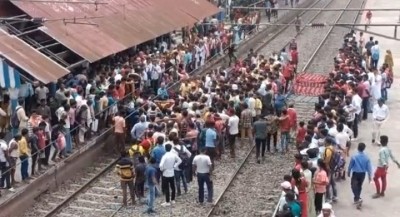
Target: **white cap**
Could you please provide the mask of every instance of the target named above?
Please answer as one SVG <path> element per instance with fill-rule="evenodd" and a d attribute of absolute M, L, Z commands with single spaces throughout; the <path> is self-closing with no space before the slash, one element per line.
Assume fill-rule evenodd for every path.
<path fill-rule="evenodd" d="M 332 210 L 332 205 L 328 203 L 324 203 L 322 207 L 322 209 L 327 210 Z"/>
<path fill-rule="evenodd" d="M 287 181 L 285 181 L 281 183 L 281 187 L 284 189 L 291 189 L 292 187 L 291 183 Z"/>

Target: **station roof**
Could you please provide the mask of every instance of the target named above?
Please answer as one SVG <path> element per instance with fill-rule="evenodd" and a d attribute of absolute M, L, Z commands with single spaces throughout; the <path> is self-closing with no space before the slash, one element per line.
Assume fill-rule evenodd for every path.
<path fill-rule="evenodd" d="M 101 59 L 147 41 L 185 26 L 191 25 L 207 17 L 218 13 L 219 9 L 206 0 L 107 0 L 105 5 L 101 4 L 69 3 L 55 3 L 47 1 L 41 2 L 17 1 L 10 1 L 15 5 L 31 17 L 42 17 L 47 20 L 40 29 L 44 32 L 58 41 L 69 49 L 90 62 L 94 62 Z"/>
<path fill-rule="evenodd" d="M 68 74 L 70 70 L 68 70 L 52 60 L 22 40 L 15 36 L 9 34 L 3 30 L 0 30 L 0 36 L 2 43 L 0 43 L 0 55 L 28 73 L 38 80 L 46 84 L 50 82 L 55 81 L 60 78 Z"/>

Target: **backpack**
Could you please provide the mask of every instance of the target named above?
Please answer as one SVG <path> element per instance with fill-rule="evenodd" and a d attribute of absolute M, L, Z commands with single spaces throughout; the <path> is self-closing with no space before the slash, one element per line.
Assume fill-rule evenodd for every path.
<path fill-rule="evenodd" d="M 379 58 L 379 53 L 380 52 L 376 51 L 374 52 L 373 52 L 371 57 L 372 57 L 373 60 L 378 60 Z"/>
<path fill-rule="evenodd" d="M 329 148 L 332 152 L 331 159 L 330 157 L 329 165 L 328 165 L 331 172 L 339 172 L 342 167 L 343 169 L 343 167 L 345 163 L 344 159 L 342 155 L 339 151 L 334 150 L 330 148 Z M 325 151 L 325 155 L 326 157 L 326 152 L 328 148 L 326 148 Z"/>
<path fill-rule="evenodd" d="M 174 147 L 174 149 L 178 154 L 179 157 L 182 161 L 180 165 L 179 164 L 179 169 L 183 170 L 184 169 L 188 167 L 189 163 L 189 158 L 187 154 L 186 154 L 184 150 L 184 146 L 183 145 L 179 145 L 182 147 L 179 149 L 176 147 Z"/>
<path fill-rule="evenodd" d="M 288 215 L 290 212 L 291 216 L 293 216 L 292 213 L 292 207 L 288 204 L 286 203 L 283 208 L 282 212 L 287 214 L 285 215 Z M 300 215 L 298 216 L 301 216 L 301 204 L 298 200 L 294 200 L 293 203 L 293 204 L 297 204 L 300 208 Z"/>
<path fill-rule="evenodd" d="M 123 165 L 125 166 L 121 166 L 119 167 L 120 177 L 123 179 L 130 179 L 134 177 L 134 175 L 132 169 L 130 165 Z"/>
<path fill-rule="evenodd" d="M 286 104 L 286 99 L 284 95 L 278 95 L 275 100 L 275 108 L 282 109 Z"/>
<path fill-rule="evenodd" d="M 17 115 L 18 110 L 22 108 L 22 106 L 21 106 L 19 107 L 18 107 L 12 115 L 10 120 L 10 124 L 12 128 L 19 128 L 20 122 L 19 118 L 18 117 L 18 113 Z"/>

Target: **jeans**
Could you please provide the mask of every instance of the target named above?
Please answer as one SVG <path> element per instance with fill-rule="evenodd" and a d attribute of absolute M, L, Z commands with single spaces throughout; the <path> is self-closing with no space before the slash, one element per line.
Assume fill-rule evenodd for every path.
<path fill-rule="evenodd" d="M 287 150 L 288 150 L 288 142 L 290 138 L 290 136 L 289 132 L 281 132 L 281 142 L 280 147 L 281 145 L 281 151 L 283 152 Z"/>
<path fill-rule="evenodd" d="M 65 135 L 66 145 L 65 150 L 67 154 L 72 152 L 72 140 L 70 130 L 70 128 L 64 128 Z"/>
<path fill-rule="evenodd" d="M 22 180 L 24 180 L 28 178 L 29 177 L 28 170 L 29 164 L 28 160 L 28 156 L 20 156 L 21 166 L 21 176 Z"/>
<path fill-rule="evenodd" d="M 198 182 L 199 192 L 198 199 L 200 203 L 203 203 L 204 201 L 204 183 L 206 184 L 207 188 L 208 195 L 207 200 L 208 202 L 212 202 L 213 194 L 213 184 L 210 178 L 210 177 L 209 173 L 197 173 L 197 178 Z"/>
<path fill-rule="evenodd" d="M 369 106 L 369 99 L 370 98 L 366 97 L 362 99 L 362 112 L 363 110 L 362 114 L 362 116 L 363 114 L 362 119 L 365 120 L 368 118 Z"/>
<path fill-rule="evenodd" d="M 0 187 L 9 188 L 11 188 L 11 183 L 10 168 L 11 167 L 7 166 L 7 162 L 0 162 L 1 177 L 0 182 Z"/>
<path fill-rule="evenodd" d="M 353 134 L 353 137 L 356 138 L 358 137 L 358 127 L 359 119 L 359 115 L 355 114 L 355 118 L 353 124 L 352 122 L 352 126 L 351 128 L 353 132 L 354 136 Z"/>
<path fill-rule="evenodd" d="M 388 98 L 387 89 L 386 88 L 382 88 L 384 89 L 381 89 L 381 97 L 385 102 Z"/>
<path fill-rule="evenodd" d="M 154 185 L 148 185 L 148 192 L 147 197 L 148 195 L 147 201 L 148 199 L 147 203 L 148 207 L 147 211 L 154 211 L 154 204 L 156 193 L 156 186 Z"/>
<path fill-rule="evenodd" d="M 354 197 L 354 202 L 358 202 L 361 198 L 360 197 L 362 189 L 362 187 L 365 177 L 366 174 L 364 173 L 353 172 L 352 174 L 351 181 L 351 187 Z"/>
<path fill-rule="evenodd" d="M 175 188 L 174 177 L 164 177 L 163 175 L 162 180 L 162 185 L 163 191 L 165 194 L 167 204 L 168 203 L 172 200 L 173 202 L 175 199 Z M 171 197 L 170 196 L 170 192 L 171 194 L 172 192 Z M 170 191 L 171 188 L 171 192 Z"/>
<path fill-rule="evenodd" d="M 377 69 L 379 59 L 376 59 L 376 60 L 372 58 L 371 59 L 371 67 Z"/>
<path fill-rule="evenodd" d="M 257 139 L 255 139 L 256 151 L 256 158 L 258 159 L 260 155 L 260 150 L 261 152 L 261 156 L 264 157 L 265 153 L 266 145 L 266 141 L 267 143 L 266 139 L 255 138 Z"/>
<path fill-rule="evenodd" d="M 183 185 L 185 193 L 187 193 L 188 190 L 187 185 L 186 178 L 184 174 L 184 171 L 180 170 L 181 171 L 176 170 L 174 171 L 175 175 L 175 181 L 177 193 L 178 196 L 181 195 L 181 187 L 180 189 L 181 179 L 183 184 Z"/>
<path fill-rule="evenodd" d="M 326 188 L 326 200 L 332 200 L 333 198 L 337 198 L 337 192 L 336 183 L 334 178 L 334 174 L 332 171 L 329 175 L 329 183 Z M 332 196 L 331 193 L 331 187 L 332 189 Z"/>

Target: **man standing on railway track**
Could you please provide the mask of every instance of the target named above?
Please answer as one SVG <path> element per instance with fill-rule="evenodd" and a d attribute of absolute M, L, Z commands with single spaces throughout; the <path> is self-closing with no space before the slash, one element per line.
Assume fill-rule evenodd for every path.
<path fill-rule="evenodd" d="M 155 166 L 157 162 L 155 158 L 150 158 L 149 164 L 147 166 L 145 172 L 145 179 L 147 184 L 148 190 L 147 192 L 148 196 L 147 203 L 148 207 L 145 213 L 150 214 L 155 213 L 154 207 L 154 203 L 157 192 L 157 188 L 159 181 L 158 181 L 156 176 L 157 172 L 156 166 Z"/>
<path fill-rule="evenodd" d="M 205 150 L 204 148 L 200 150 L 200 154 L 194 157 L 192 165 L 193 165 L 193 172 L 196 176 L 197 173 L 198 186 L 199 190 L 198 195 L 198 202 L 201 204 L 205 203 L 204 202 L 204 184 L 206 184 L 207 188 L 208 195 L 207 198 L 207 202 L 212 203 L 213 197 L 213 183 L 211 179 L 212 167 L 211 159 L 210 158 L 206 153 L 206 148 Z"/>
<path fill-rule="evenodd" d="M 174 175 L 175 168 L 178 168 L 182 161 L 176 154 L 171 152 L 172 148 L 171 144 L 167 143 L 166 145 L 165 143 L 165 150 L 166 152 L 161 159 L 160 165 L 160 169 L 162 172 L 162 187 L 166 197 L 166 202 L 165 202 L 160 205 L 165 206 L 169 206 L 172 204 L 170 203 L 175 204 L 175 179 L 174 181 L 175 173 Z M 170 188 L 172 193 L 170 198 Z"/>
<path fill-rule="evenodd" d="M 121 156 L 117 163 L 116 168 L 117 173 L 120 177 L 120 181 L 122 190 L 123 198 L 123 205 L 127 207 L 127 188 L 129 188 L 129 192 L 131 197 L 132 204 L 134 205 L 136 204 L 135 200 L 135 196 L 134 183 L 133 181 L 135 176 L 133 164 L 132 160 L 128 157 L 128 155 L 127 151 L 123 151 L 122 153 L 121 151 Z"/>

